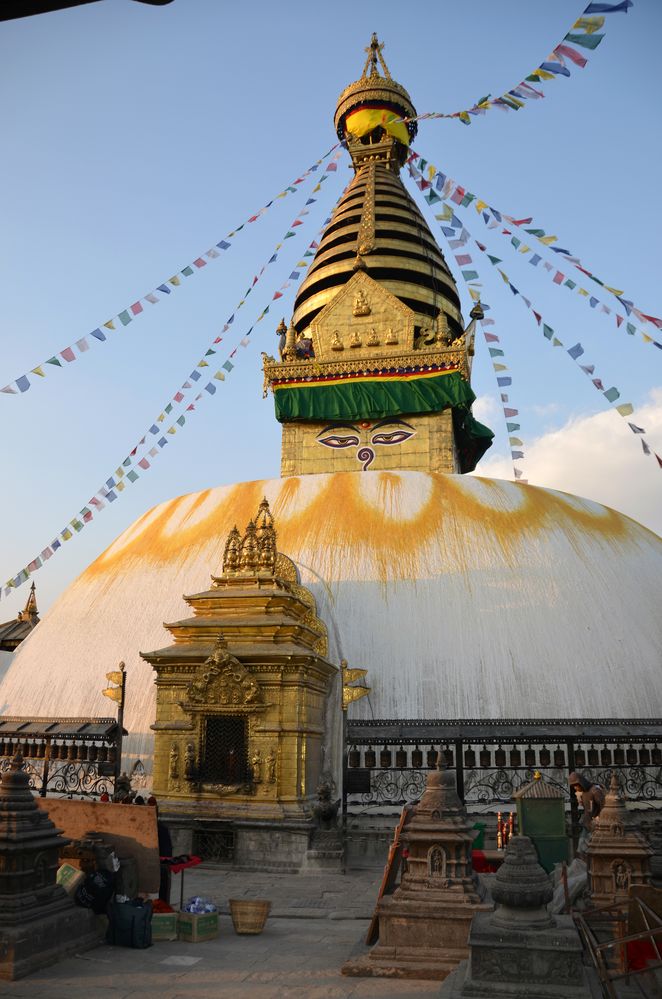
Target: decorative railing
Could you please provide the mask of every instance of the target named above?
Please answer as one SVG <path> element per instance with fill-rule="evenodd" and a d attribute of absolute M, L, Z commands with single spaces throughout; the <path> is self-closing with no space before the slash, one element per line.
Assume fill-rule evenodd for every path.
<path fill-rule="evenodd" d="M 455 772 L 458 792 L 467 805 L 500 806 L 512 800 L 512 795 L 532 780 L 536 770 L 565 793 L 571 811 L 576 805 L 570 793 L 569 773 L 577 769 L 593 782 L 606 787 L 615 772 L 627 800 L 662 804 L 662 721 L 608 719 L 596 721 L 569 720 L 560 722 L 527 720 L 479 721 L 377 721 L 348 723 L 345 756 L 344 796 L 346 808 L 352 811 L 384 806 L 401 806 L 420 798 L 429 771 L 437 766 L 437 751 L 443 752 L 445 765 Z"/>

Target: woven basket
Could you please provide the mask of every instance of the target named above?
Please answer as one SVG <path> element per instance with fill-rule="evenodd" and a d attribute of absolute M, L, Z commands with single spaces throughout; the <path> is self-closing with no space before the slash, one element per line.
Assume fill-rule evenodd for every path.
<path fill-rule="evenodd" d="M 229 899 L 229 903 L 234 929 L 237 934 L 259 934 L 263 931 L 271 906 L 271 902 L 266 900 Z"/>

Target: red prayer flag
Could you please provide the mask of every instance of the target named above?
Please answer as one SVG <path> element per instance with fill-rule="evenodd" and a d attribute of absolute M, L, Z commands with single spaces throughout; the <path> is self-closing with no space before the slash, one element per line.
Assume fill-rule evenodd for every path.
<path fill-rule="evenodd" d="M 205 266 L 206 266 L 206 261 L 205 261 L 201 258 L 197 258 L 193 263 L 197 268 L 201 268 Z"/>
<path fill-rule="evenodd" d="M 585 67 L 588 60 L 573 48 L 563 44 L 559 44 L 553 51 L 560 56 L 564 56 L 568 58 L 581 68 Z"/>
<path fill-rule="evenodd" d="M 146 458 L 142 458 L 138 463 L 138 466 L 145 470 L 147 470 L 150 466 L 150 464 Z"/>
<path fill-rule="evenodd" d="M 463 199 L 465 195 L 465 189 L 458 185 L 450 198 L 451 201 L 459 205 Z"/>
<path fill-rule="evenodd" d="M 662 459 L 655 451 L 654 454 L 656 459 L 657 459 L 658 464 L 662 469 Z"/>
<path fill-rule="evenodd" d="M 542 319 L 541 315 L 534 310 L 532 310 L 538 324 L 539 326 L 540 324 Z"/>
<path fill-rule="evenodd" d="M 140 302 L 135 302 L 131 307 L 131 312 L 135 315 L 136 315 L 140 314 L 143 310 L 143 308 Z"/>
<path fill-rule="evenodd" d="M 327 165 L 326 170 L 328 172 L 332 172 L 337 170 L 337 164 L 334 162 L 332 162 Z"/>
<path fill-rule="evenodd" d="M 553 282 L 557 284 L 561 284 L 564 280 L 564 276 L 561 272 L 557 271 L 553 279 Z"/>
<path fill-rule="evenodd" d="M 71 362 L 75 360 L 75 355 L 72 348 L 69 346 L 62 351 L 60 355 L 65 361 Z"/>
<path fill-rule="evenodd" d="M 278 291 L 274 293 L 273 300 L 275 300 L 281 297 L 283 297 L 281 292 L 278 292 Z"/>
<path fill-rule="evenodd" d="M 183 393 L 182 393 L 178 391 L 175 395 L 174 397 L 174 401 L 178 403 L 182 401 L 184 397 Z"/>
<path fill-rule="evenodd" d="M 650 322 L 654 325 L 659 329 L 662 329 L 662 319 L 649 315 L 641 313 L 644 319 Z"/>
<path fill-rule="evenodd" d="M 303 224 L 301 220 L 297 219 L 296 219 L 291 225 L 292 228 Z"/>
<path fill-rule="evenodd" d="M 621 327 L 620 326 L 624 320 L 622 316 L 618 315 L 615 316 L 617 326 Z"/>
<path fill-rule="evenodd" d="M 518 226 L 527 225 L 532 222 L 532 217 L 521 219 L 519 220 L 513 219 L 509 220 L 515 225 Z"/>

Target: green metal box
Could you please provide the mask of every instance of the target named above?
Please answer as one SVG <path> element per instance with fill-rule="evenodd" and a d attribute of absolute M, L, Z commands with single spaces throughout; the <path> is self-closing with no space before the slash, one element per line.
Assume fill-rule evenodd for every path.
<path fill-rule="evenodd" d="M 516 799 L 519 834 L 530 837 L 536 849 L 541 866 L 550 874 L 556 864 L 563 861 L 568 861 L 569 843 L 566 831 L 565 806 L 565 797 L 561 789 L 545 781 L 537 772 L 534 780 L 512 796 Z"/>

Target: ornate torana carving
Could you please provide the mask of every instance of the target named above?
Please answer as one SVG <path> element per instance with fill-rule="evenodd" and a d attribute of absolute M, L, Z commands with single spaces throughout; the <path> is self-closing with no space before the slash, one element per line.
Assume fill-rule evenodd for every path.
<path fill-rule="evenodd" d="M 259 685 L 237 658 L 229 653 L 223 637 L 219 636 L 213 652 L 203 664 L 200 673 L 188 687 L 186 699 L 190 704 L 252 707 L 262 702 L 261 690 Z"/>

